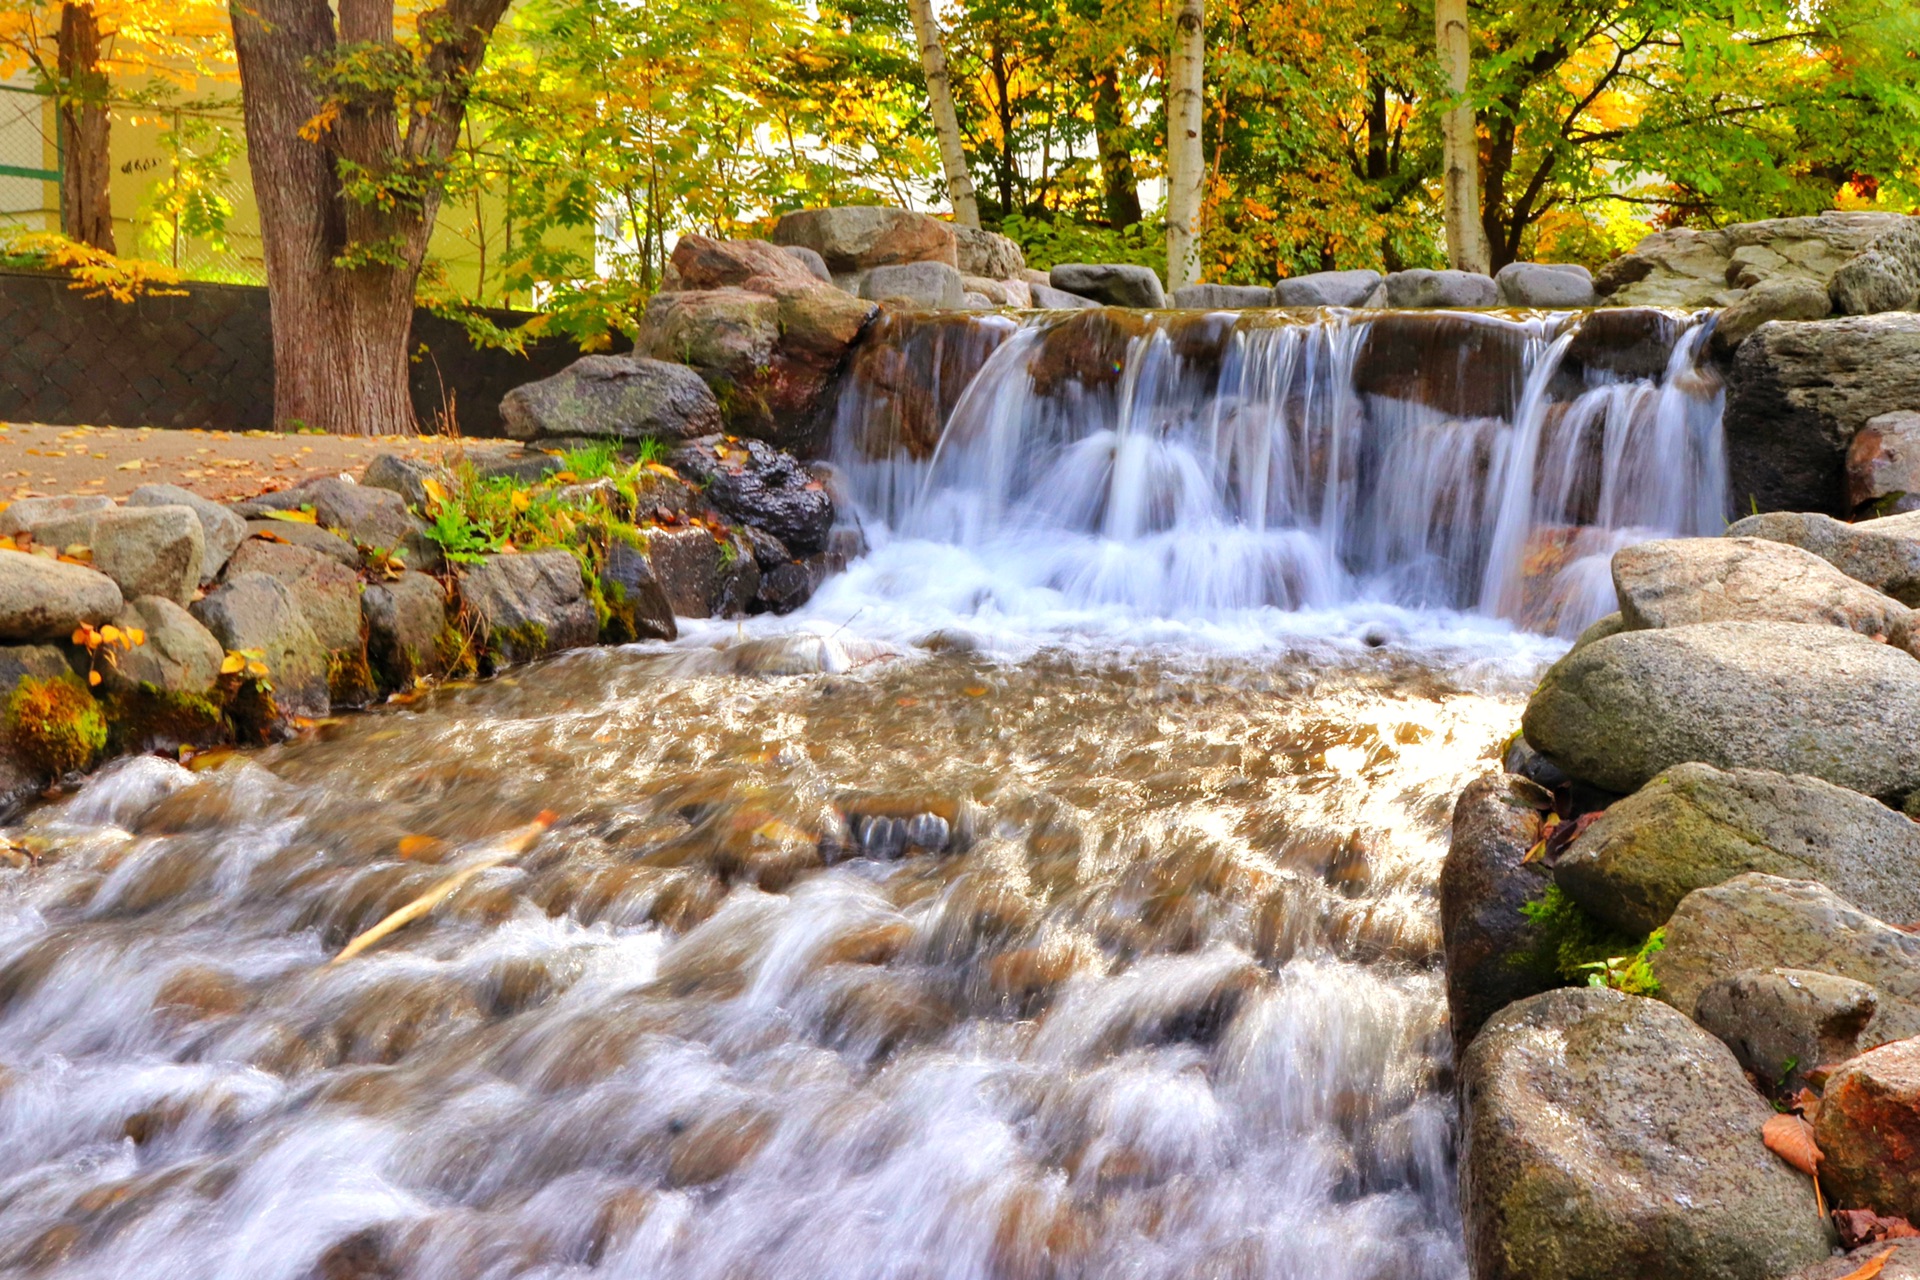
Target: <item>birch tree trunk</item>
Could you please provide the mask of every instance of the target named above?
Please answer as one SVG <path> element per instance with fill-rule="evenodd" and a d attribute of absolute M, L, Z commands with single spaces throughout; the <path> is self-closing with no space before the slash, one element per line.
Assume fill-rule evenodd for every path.
<path fill-rule="evenodd" d="M 1200 266 L 1199 217 L 1205 168 L 1201 134 L 1204 73 L 1204 0 L 1180 0 L 1167 82 L 1167 226 L 1168 290 L 1199 282 Z"/>
<path fill-rule="evenodd" d="M 59 125 L 62 131 L 62 233 L 70 239 L 110 252 L 116 251 L 111 212 L 108 95 L 108 80 L 100 68 L 100 32 L 92 3 L 67 3 L 62 6 L 57 42 Z"/>
<path fill-rule="evenodd" d="M 953 99 L 942 34 L 930 0 L 907 0 L 915 28 L 921 61 L 955 222 L 963 226 L 978 228 L 980 224 L 974 186 L 969 173 L 962 145 L 962 137 Z"/>
<path fill-rule="evenodd" d="M 1467 0 L 1436 0 L 1436 43 L 1450 93 L 1455 99 L 1443 116 L 1444 174 L 1444 219 L 1449 265 L 1455 269 L 1484 273 L 1488 271 L 1490 255 L 1479 215 L 1478 146 L 1474 111 L 1465 98 L 1469 83 L 1470 53 Z"/>

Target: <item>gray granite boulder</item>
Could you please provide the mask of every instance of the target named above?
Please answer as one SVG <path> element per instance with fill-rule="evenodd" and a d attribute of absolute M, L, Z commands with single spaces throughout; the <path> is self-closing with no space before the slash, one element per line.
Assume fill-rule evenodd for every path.
<path fill-rule="evenodd" d="M 806 210 L 781 215 L 771 238 L 776 245 L 805 247 L 819 253 L 830 272 L 837 275 L 886 265 L 932 261 L 958 268 L 957 239 L 952 225 L 926 215 L 880 206 L 849 206 Z"/>
<path fill-rule="evenodd" d="M 918 262 L 875 267 L 866 273 L 861 283 L 860 297 L 902 309 L 956 309 L 965 305 L 963 280 L 959 272 L 949 264 L 938 262 Z"/>
<path fill-rule="evenodd" d="M 487 652 L 496 664 L 525 662 L 568 649 L 592 645 L 598 639 L 598 622 L 587 594 L 579 563 L 569 551 L 557 550 L 524 554 L 487 556 L 480 564 L 460 567 L 457 580 L 461 600 L 475 611 L 485 628 Z"/>
<path fill-rule="evenodd" d="M 1907 218 L 1874 240 L 1872 244 L 1844 264 L 1831 279 L 1828 290 L 1834 312 L 1850 315 L 1913 310 L 1920 305 L 1920 218 Z"/>
<path fill-rule="evenodd" d="M 1768 622 L 1715 622 L 1666 629 L 1620 632 L 1570 653 L 1547 671 L 1522 718 L 1526 739 L 1571 776 L 1618 793 L 1632 792 L 1664 770 L 1689 761 L 1810 775 L 1868 795 L 1897 801 L 1920 786 L 1920 659 L 1842 628 Z"/>
<path fill-rule="evenodd" d="M 1093 300 L 1102 305 L 1135 308 L 1163 308 L 1167 302 L 1161 279 L 1151 268 L 1132 264 L 1092 263 L 1056 264 L 1049 272 L 1049 283 L 1052 288 Z"/>
<path fill-rule="evenodd" d="M 1492 277 L 1467 271 L 1415 269 L 1388 274 L 1385 281 L 1387 305 L 1394 308 L 1429 309 L 1469 309 L 1494 307 L 1500 304 L 1500 290 Z"/>
<path fill-rule="evenodd" d="M 114 505 L 111 499 L 103 495 L 63 495 L 45 497 L 18 499 L 11 502 L 0 513 L 0 536 L 10 536 L 25 533 L 32 537 L 37 527 L 44 523 L 111 509 Z"/>
<path fill-rule="evenodd" d="M 1522 905 L 1538 900 L 1550 883 L 1544 864 L 1524 864 L 1525 855 L 1538 840 L 1544 815 L 1551 807 L 1551 795 L 1524 779 L 1490 771 L 1470 783 L 1455 804 L 1449 850 L 1442 865 L 1439 886 L 1442 937 L 1445 951 L 1448 1006 L 1456 1051 L 1467 1047 L 1487 1019 L 1512 1002 L 1559 985 L 1558 975 L 1526 961 L 1540 943 L 1538 928 L 1521 914 Z"/>
<path fill-rule="evenodd" d="M 1171 305 L 1177 308 L 1190 309 L 1223 310 L 1268 308 L 1275 305 L 1273 289 L 1262 286 L 1211 284 L 1196 284 L 1175 289 L 1171 296 Z"/>
<path fill-rule="evenodd" d="M 358 575 L 331 558 L 298 546 L 249 538 L 230 561 L 230 574 L 263 573 L 287 585 L 320 644 L 331 652 L 358 651 L 362 640 L 361 607 L 362 583 Z"/>
<path fill-rule="evenodd" d="M 1625 1280 L 1629 1277 L 1686 1277 L 1690 1280 L 1769 1280 L 1827 1256 L 1827 1236 L 1806 1181 L 1766 1149 L 1759 1132 L 1773 1110 L 1750 1086 L 1727 1046 L 1660 1002 L 1589 987 L 1548 992 L 1511 1006 L 1491 1019 L 1464 1055 L 1459 1069 L 1463 1119 L 1460 1181 L 1471 1269 L 1477 1280 Z"/>
<path fill-rule="evenodd" d="M 719 431 L 723 422 L 719 404 L 705 380 L 687 365 L 628 355 L 588 355 L 551 377 L 514 388 L 501 401 L 502 422 L 509 437 L 524 440 L 573 437 L 678 440 Z"/>
<path fill-rule="evenodd" d="M 182 506 L 191 509 L 200 520 L 203 536 L 203 551 L 200 582 L 203 586 L 216 580 L 233 552 L 246 535 L 245 521 L 229 508 L 176 485 L 154 484 L 137 487 L 127 498 L 126 505 L 132 507 Z"/>
<path fill-rule="evenodd" d="M 1709 985 L 1696 1001 L 1695 1021 L 1727 1045 L 1741 1066 L 1773 1089 L 1794 1089 L 1804 1082 L 1807 1071 L 1851 1058 L 1859 1051 L 1859 1040 L 1878 1009 L 1878 996 L 1873 987 L 1856 980 L 1808 970 L 1777 968 L 1742 972 Z"/>
<path fill-rule="evenodd" d="M 1372 270 L 1348 270 L 1313 273 L 1281 280 L 1273 288 L 1274 305 L 1281 307 L 1342 307 L 1355 308 L 1367 305 L 1384 280 L 1380 273 Z"/>
<path fill-rule="evenodd" d="M 119 587 L 108 577 L 83 566 L 65 563 L 47 556 L 0 550 L 0 642 L 65 641 L 81 623 L 96 625 L 110 621 L 122 609 L 123 597 Z"/>
<path fill-rule="evenodd" d="M 191 507 L 169 506 L 110 508 L 42 523 L 35 531 L 36 540 L 61 547 L 82 543 L 91 549 L 93 567 L 113 580 L 126 598 L 155 594 L 185 605 L 201 583 L 206 541 L 200 518 Z"/>
<path fill-rule="evenodd" d="M 310 507 L 319 526 L 360 547 L 401 553 L 410 568 L 433 571 L 443 566 L 441 547 L 426 538 L 423 523 L 408 511 L 405 497 L 387 488 L 360 484 L 340 476 L 326 476 L 241 504 L 240 511 L 250 516 L 263 516 L 272 511 L 292 511 Z M 351 563 L 357 568 L 360 558 L 356 550 Z M 294 538 L 284 528 L 278 531 L 285 537 Z M 291 527 L 294 522 L 280 522 Z"/>
<path fill-rule="evenodd" d="M 1776 512 L 1747 517 L 1729 527 L 1727 536 L 1761 538 L 1799 547 L 1823 558 L 1847 576 L 1913 608 L 1920 608 L 1920 513 L 1907 513 L 1848 524 L 1819 513 Z"/>
<path fill-rule="evenodd" d="M 248 519 L 246 526 L 248 539 L 288 544 L 318 553 L 348 569 L 357 571 L 363 558 L 357 548 L 341 535 L 313 524 L 267 518 Z"/>
<path fill-rule="evenodd" d="M 1594 290 L 1590 271 L 1581 265 L 1515 262 L 1502 267 L 1494 277 L 1501 305 L 1518 308 L 1587 308 L 1597 304 L 1598 297 Z"/>
<path fill-rule="evenodd" d="M 800 262 L 810 276 L 821 283 L 832 284 L 832 276 L 821 254 L 810 248 L 798 245 L 781 246 L 782 251 Z"/>
<path fill-rule="evenodd" d="M 996 280 L 1016 280 L 1026 265 L 1023 252 L 1018 244 L 1008 237 L 997 233 L 955 224 L 951 227 L 956 243 L 956 266 L 963 275 L 983 277 Z"/>
<path fill-rule="evenodd" d="M 1652 970 L 1660 984 L 1660 998 L 1684 1013 L 1695 1013 L 1702 994 L 1719 980 L 1750 970 L 1793 969 L 1837 975 L 1875 988 L 1878 1012 L 1861 1037 L 1863 1048 L 1920 1034 L 1920 938 L 1862 911 L 1825 886 L 1815 882 L 1752 873 L 1689 894 L 1667 923 L 1664 948 L 1651 957 Z"/>
<path fill-rule="evenodd" d="M 1640 790 L 1613 804 L 1577 837 L 1556 863 L 1554 877 L 1565 893 L 1594 916 L 1633 936 L 1663 925 L 1688 893 L 1755 871 L 1789 878 L 1819 880 L 1869 912 L 1887 919 L 1920 921 L 1920 825 L 1873 799 L 1815 778 L 1748 769 L 1723 770 L 1691 761 L 1662 772 Z"/>
<path fill-rule="evenodd" d="M 192 616 L 203 624 L 226 651 L 257 651 L 268 668 L 275 704 L 284 715 L 323 716 L 329 709 L 327 652 L 308 623 L 292 588 L 277 578 L 258 572 L 230 572 L 221 585 L 191 606 Z"/>
<path fill-rule="evenodd" d="M 388 692 L 406 689 L 419 679 L 445 673 L 441 643 L 447 627 L 446 589 L 433 577 L 409 570 L 392 579 L 367 584 L 360 601 L 366 629 L 368 658 L 377 684 Z"/>
<path fill-rule="evenodd" d="M 1733 351 L 1762 325 L 1771 321 L 1806 321 L 1822 319 L 1830 313 L 1831 307 L 1826 290 L 1816 281 L 1794 278 L 1764 280 L 1720 312 L 1713 334 L 1714 348 L 1723 355 Z"/>
<path fill-rule="evenodd" d="M 144 632 L 145 642 L 118 654 L 112 663 L 101 661 L 102 687 L 110 692 L 152 691 L 172 695 L 204 695 L 216 684 L 223 655 L 221 646 L 209 630 L 180 605 L 165 597 L 149 596 L 133 599 L 113 621 L 120 629 L 139 628 Z"/>
<path fill-rule="evenodd" d="M 1613 305 L 1681 308 L 1724 307 L 1738 301 L 1745 291 L 1770 280 L 1791 279 L 1814 282 L 1823 288 L 1846 263 L 1905 220 L 1897 213 L 1831 211 L 1815 216 L 1773 219 L 1712 229 L 1674 228 L 1645 237 L 1633 250 L 1609 263 L 1596 277 L 1596 288 Z"/>
<path fill-rule="evenodd" d="M 380 453 L 363 470 L 360 482 L 363 487 L 386 490 L 398 494 L 409 507 L 424 512 L 428 503 L 426 481 L 432 479 L 444 486 L 450 483 L 450 477 L 445 468 L 423 460 L 393 453 Z"/>
<path fill-rule="evenodd" d="M 1056 288 L 1044 283 L 1031 283 L 1029 288 L 1032 307 L 1057 310 L 1095 308 L 1101 305 L 1091 299 Z"/>

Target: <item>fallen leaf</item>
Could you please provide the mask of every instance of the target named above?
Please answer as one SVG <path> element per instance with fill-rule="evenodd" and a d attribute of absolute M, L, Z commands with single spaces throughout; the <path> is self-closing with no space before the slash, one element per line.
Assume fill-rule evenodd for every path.
<path fill-rule="evenodd" d="M 292 523 L 298 523 L 310 525 L 317 525 L 317 517 L 313 511 L 293 510 L 270 511 L 265 513 L 266 518 Z"/>
<path fill-rule="evenodd" d="M 123 471 L 136 472 L 141 470 L 144 464 L 142 459 L 137 458 L 117 465 L 116 470 Z"/>
<path fill-rule="evenodd" d="M 429 861 L 438 861 L 449 849 L 448 842 L 435 836 L 410 834 L 402 837 L 398 842 L 398 854 L 402 859 Z"/>
<path fill-rule="evenodd" d="M 1920 1238 L 1920 1232 L 1905 1217 L 1880 1215 L 1869 1209 L 1835 1210 L 1831 1216 L 1843 1247 L 1851 1249 L 1886 1240 L 1906 1238 Z"/>
<path fill-rule="evenodd" d="M 1801 1116 L 1790 1114 L 1777 1114 L 1770 1117 L 1763 1126 L 1762 1135 L 1765 1145 L 1798 1171 L 1811 1177 L 1817 1176 L 1818 1165 L 1823 1156 L 1814 1140 L 1812 1126 Z"/>
<path fill-rule="evenodd" d="M 1889 1260 L 1896 1251 L 1896 1247 L 1891 1246 L 1883 1252 L 1856 1269 L 1839 1278 L 1839 1280 L 1871 1280 L 1880 1275 Z"/>
<path fill-rule="evenodd" d="M 963 691 L 966 696 L 975 698 L 985 696 L 988 692 L 987 686 L 975 685 L 965 687 Z"/>

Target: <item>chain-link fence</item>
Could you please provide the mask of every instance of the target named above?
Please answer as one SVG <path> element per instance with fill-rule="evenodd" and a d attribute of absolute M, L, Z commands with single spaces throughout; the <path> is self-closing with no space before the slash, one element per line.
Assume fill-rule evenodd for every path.
<path fill-rule="evenodd" d="M 59 194 L 60 166 L 59 139 L 51 97 L 26 84 L 0 82 L 0 223 L 37 231 L 57 230 L 60 223 Z"/>

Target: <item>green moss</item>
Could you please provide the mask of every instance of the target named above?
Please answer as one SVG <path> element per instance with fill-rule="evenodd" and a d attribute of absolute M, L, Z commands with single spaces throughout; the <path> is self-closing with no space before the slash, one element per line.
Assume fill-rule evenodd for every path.
<path fill-rule="evenodd" d="M 538 622 L 529 621 L 518 625 L 494 629 L 489 636 L 487 651 L 493 665 L 500 666 L 519 661 L 526 661 L 543 655 L 548 651 L 549 637 L 546 628 Z"/>
<path fill-rule="evenodd" d="M 1633 994 L 1656 996 L 1660 987 L 1650 968 L 1651 955 L 1664 948 L 1664 929 L 1657 929 L 1642 939 L 1623 934 L 1591 916 L 1555 885 L 1550 885 L 1540 899 L 1524 904 L 1519 911 L 1534 927 L 1537 942 L 1532 950 L 1511 956 L 1511 963 L 1529 969 L 1544 978 L 1561 983 L 1611 987 Z"/>
<path fill-rule="evenodd" d="M 244 743 L 265 744 L 272 742 L 281 731 L 282 714 L 272 693 L 261 681 L 247 680 L 238 685 L 226 708 L 227 716 L 237 740 Z"/>
<path fill-rule="evenodd" d="M 144 683 L 139 689 L 112 694 L 105 703 L 109 726 L 109 746 L 116 755 L 160 749 L 173 750 L 183 745 L 208 746 L 223 742 L 230 736 L 225 707 L 214 698 L 166 691 Z"/>
<path fill-rule="evenodd" d="M 480 656 L 475 646 L 464 633 L 449 622 L 441 631 L 436 640 L 436 654 L 439 667 L 450 676 L 457 678 L 470 678 L 478 674 Z"/>
<path fill-rule="evenodd" d="M 27 765 L 56 778 L 91 765 L 108 744 L 108 719 L 78 676 L 68 673 L 45 679 L 23 675 L 7 701 L 4 716 L 4 728 Z"/>
<path fill-rule="evenodd" d="M 363 643 L 359 648 L 329 653 L 327 676 L 330 700 L 337 705 L 353 705 L 367 701 L 372 695 L 375 687 L 374 678 Z"/>

